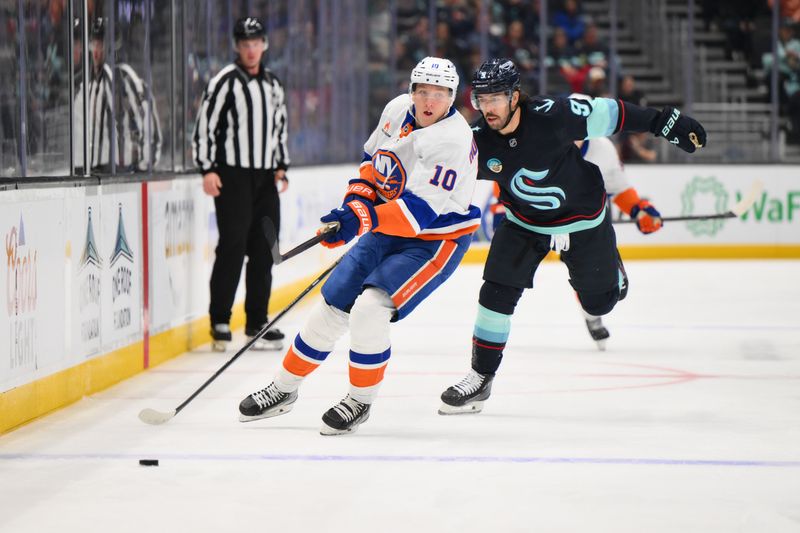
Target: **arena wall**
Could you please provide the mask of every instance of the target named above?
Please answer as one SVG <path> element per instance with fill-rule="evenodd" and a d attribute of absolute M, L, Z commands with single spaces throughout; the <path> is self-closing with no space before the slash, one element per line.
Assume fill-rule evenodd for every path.
<path fill-rule="evenodd" d="M 198 175 L 173 180 L 61 188 L 25 189 L 0 193 L 0 228 L 7 257 L 0 270 L 0 434 L 208 342 L 208 282 L 217 235 L 213 201 L 203 194 Z M 630 166 L 625 169 L 643 197 L 647 197 L 666 216 L 724 212 L 750 190 L 755 179 L 762 179 L 765 188 L 742 219 L 668 223 L 662 231 L 645 237 L 628 223 L 615 226 L 624 259 L 673 259 L 800 258 L 800 184 L 797 166 L 707 166 L 665 165 L 661 166 Z M 285 251 L 315 234 L 319 216 L 339 203 L 347 179 L 357 173 L 355 165 L 299 168 L 291 171 L 291 187 L 282 197 L 281 249 Z M 317 247 L 275 268 L 271 313 L 287 305 L 340 252 Z M 491 232 L 491 217 L 487 214 L 466 262 L 484 261 Z M 489 202 L 490 184 L 480 181 L 473 201 L 483 209 Z M 240 328 L 244 322 L 241 287 L 231 326 Z"/>

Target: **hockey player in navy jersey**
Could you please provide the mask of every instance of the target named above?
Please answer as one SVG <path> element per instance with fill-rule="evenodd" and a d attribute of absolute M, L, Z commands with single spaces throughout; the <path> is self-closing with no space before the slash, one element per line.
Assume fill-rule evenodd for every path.
<path fill-rule="evenodd" d="M 661 111 L 607 98 L 597 98 L 592 101 L 553 97 L 529 97 L 520 91 L 518 70 L 511 60 L 493 59 L 483 63 L 472 79 L 472 103 L 483 115 L 472 129 L 479 149 L 479 178 L 498 182 L 500 189 L 500 199 L 506 210 L 506 219 L 499 226 L 493 238 L 485 267 L 473 337 L 471 370 L 463 380 L 443 391 L 440 414 L 478 413 L 490 394 L 492 382 L 501 362 L 515 306 L 525 288 L 532 288 L 535 271 L 550 249 L 558 250 L 569 271 L 570 281 L 585 312 L 598 317 L 607 314 L 627 293 L 627 278 L 617 251 L 615 235 L 607 211 L 605 185 L 598 167 L 584 160 L 573 141 L 609 136 L 620 131 L 651 132 L 690 153 L 706 144 L 706 132 L 697 121 L 668 106 Z"/>
<path fill-rule="evenodd" d="M 476 182 L 477 151 L 469 125 L 453 106 L 459 82 L 455 67 L 448 59 L 429 57 L 422 60 L 411 72 L 409 93 L 398 96 L 387 104 L 377 126 L 365 144 L 359 178 L 351 180 L 341 207 L 322 217 L 322 222 L 339 222 L 340 230 L 325 240 L 326 246 L 335 247 L 361 236 L 332 273 L 322 289 L 323 300 L 315 309 L 289 349 L 271 385 L 246 397 L 240 404 L 240 420 L 249 421 L 290 412 L 303 379 L 325 360 L 349 326 L 351 340 L 349 369 L 350 387 L 347 396 L 323 415 L 322 435 L 332 435 L 351 432 L 368 419 L 391 353 L 389 323 L 404 318 L 450 276 L 460 262 L 479 223 L 481 211 L 470 203 Z"/>
<path fill-rule="evenodd" d="M 609 138 L 600 137 L 590 140 L 578 140 L 574 143 L 579 149 L 582 157 L 587 161 L 596 165 L 600 171 L 604 182 L 604 187 L 610 201 L 614 203 L 621 211 L 635 220 L 638 230 L 644 234 L 651 234 L 660 230 L 663 224 L 659 211 L 649 200 L 641 198 L 636 188 L 632 186 L 627 177 L 615 146 Z M 601 317 L 593 315 L 583 310 L 584 319 L 589 333 L 601 351 L 605 350 L 607 339 L 611 336 Z M 501 220 L 505 218 L 505 208 L 499 199 L 499 187 L 496 182 L 493 193 L 494 201 L 490 208 L 494 214 L 493 225 L 495 229 Z M 592 97 L 574 92 L 569 98 L 592 101 Z"/>

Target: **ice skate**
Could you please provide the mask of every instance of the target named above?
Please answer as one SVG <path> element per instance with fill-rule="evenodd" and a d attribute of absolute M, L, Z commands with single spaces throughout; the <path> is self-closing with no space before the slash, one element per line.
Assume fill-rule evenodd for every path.
<path fill-rule="evenodd" d="M 275 351 L 283 349 L 283 341 L 285 336 L 277 327 L 269 330 L 261 337 L 256 340 L 250 349 L 257 351 Z M 262 328 L 246 328 L 245 333 L 249 341 L 255 337 Z"/>
<path fill-rule="evenodd" d="M 482 411 L 485 400 L 489 398 L 491 391 L 491 385 L 494 377 L 493 375 L 483 374 L 470 370 L 466 377 L 455 385 L 450 387 L 442 393 L 441 398 L 443 403 L 437 412 L 441 415 L 468 414 L 476 414 Z"/>
<path fill-rule="evenodd" d="M 219 352 L 226 352 L 228 343 L 232 341 L 232 334 L 229 325 L 220 323 L 221 324 L 213 324 L 211 330 L 212 343 L 211 345 L 212 351 Z"/>
<path fill-rule="evenodd" d="M 259 391 L 253 393 L 243 399 L 239 406 L 240 413 L 239 422 L 245 422 L 282 415 L 291 411 L 297 399 L 298 395 L 297 391 L 286 393 L 280 391 L 276 388 L 274 382 Z"/>
<path fill-rule="evenodd" d="M 586 317 L 585 320 L 588 331 L 592 338 L 597 344 L 599 351 L 605 351 L 606 347 L 606 342 L 610 335 L 610 334 L 602 322 L 602 317 L 594 317 L 590 318 Z"/>
<path fill-rule="evenodd" d="M 371 405 L 360 402 L 354 399 L 348 394 L 341 402 L 328 410 L 322 417 L 323 423 L 320 433 L 327 436 L 351 433 L 355 432 L 360 425 L 368 420 L 370 412 Z"/>

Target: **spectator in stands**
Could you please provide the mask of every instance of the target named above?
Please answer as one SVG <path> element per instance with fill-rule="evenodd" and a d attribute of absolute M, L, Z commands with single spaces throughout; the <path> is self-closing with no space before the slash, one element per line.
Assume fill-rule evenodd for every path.
<path fill-rule="evenodd" d="M 449 25 L 443 21 L 438 21 L 436 27 L 436 57 L 455 57 L 459 55 L 454 41 L 452 38 Z"/>
<path fill-rule="evenodd" d="M 524 32 L 531 43 L 537 42 L 540 22 L 540 14 L 541 4 L 540 0 L 499 0 L 498 2 L 501 6 L 506 27 L 510 27 L 511 23 L 515 21 L 521 21 L 524 27 Z"/>
<path fill-rule="evenodd" d="M 582 61 L 592 67 L 600 67 L 606 70 L 609 66 L 610 54 L 608 46 L 600 40 L 596 24 L 590 23 L 586 27 L 582 41 L 580 44 L 579 51 Z"/>
<path fill-rule="evenodd" d="M 790 24 L 796 24 L 800 23 L 800 0 L 780 0 L 780 16 L 790 21 Z M 772 8 L 774 0 L 768 0 L 767 3 L 770 8 Z"/>
<path fill-rule="evenodd" d="M 529 84 L 533 84 L 538 77 L 538 48 L 535 44 L 536 41 L 526 36 L 524 23 L 520 20 L 514 20 L 509 23 L 505 38 L 503 40 L 504 49 L 501 56 L 512 58 L 517 65 L 524 83 Z M 450 57 L 445 54 L 440 57 Z"/>
<path fill-rule="evenodd" d="M 572 46 L 583 37 L 585 28 L 583 18 L 577 0 L 565 0 L 562 9 L 556 11 L 553 20 L 553 25 L 564 30 L 567 36 L 569 42 Z"/>
<path fill-rule="evenodd" d="M 428 55 L 427 50 L 429 39 L 429 20 L 427 16 L 422 16 L 418 18 L 411 31 L 402 35 L 399 40 L 404 42 L 406 58 L 403 65 L 397 65 L 400 70 L 407 64 L 411 64 L 411 68 Z"/>
<path fill-rule="evenodd" d="M 794 35 L 794 29 L 786 22 L 779 30 L 779 38 L 777 46 L 778 57 L 777 61 L 781 83 L 779 98 L 789 114 L 791 129 L 786 141 L 795 144 L 800 143 L 800 41 Z M 771 69 L 774 60 L 771 52 L 763 55 L 762 62 L 765 69 Z"/>
<path fill-rule="evenodd" d="M 590 68 L 586 77 L 583 93 L 594 98 L 607 96 L 606 74 L 603 68 L 596 66 Z"/>
<path fill-rule="evenodd" d="M 640 90 L 636 88 L 634 77 L 627 75 L 622 78 L 619 86 L 618 97 L 624 101 L 633 103 L 637 105 L 647 107 L 647 101 L 644 95 Z"/>
<path fill-rule="evenodd" d="M 738 0 L 734 2 L 720 2 L 717 12 L 720 30 L 726 34 L 725 52 L 728 59 L 750 59 L 753 51 L 753 38 L 756 27 L 755 20 L 764 7 L 763 0 Z"/>
<path fill-rule="evenodd" d="M 558 68 L 560 73 L 563 77 L 570 85 L 570 92 L 583 92 L 583 82 L 585 78 L 586 70 L 582 70 L 575 50 L 569 43 L 567 35 L 563 28 L 558 27 L 554 30 L 546 61 L 546 66 Z"/>
<path fill-rule="evenodd" d="M 446 0 L 445 7 L 439 11 L 437 20 L 447 24 L 455 51 L 453 58 L 454 62 L 461 72 L 471 73 L 469 62 L 472 45 L 476 32 L 475 22 L 477 15 L 474 8 L 465 0 Z M 407 70 L 411 70 L 415 65 L 411 65 Z M 465 75 L 460 77 L 465 80 Z"/>
<path fill-rule="evenodd" d="M 397 32 L 399 36 L 407 33 L 413 29 L 420 17 L 426 16 L 426 8 L 420 0 L 397 0 L 396 10 L 397 16 Z"/>

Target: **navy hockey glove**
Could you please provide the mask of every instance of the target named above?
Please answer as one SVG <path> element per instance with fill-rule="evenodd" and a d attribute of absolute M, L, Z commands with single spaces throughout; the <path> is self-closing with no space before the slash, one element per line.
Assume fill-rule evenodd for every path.
<path fill-rule="evenodd" d="M 355 236 L 364 234 L 370 231 L 377 226 L 377 215 L 371 202 L 359 200 L 353 200 L 342 207 L 335 209 L 320 219 L 322 223 L 339 222 L 339 230 L 325 238 L 321 243 L 324 247 L 334 248 L 345 244 L 352 240 Z"/>
<path fill-rule="evenodd" d="M 342 207 L 354 200 L 368 201 L 373 205 L 378 196 L 372 184 L 368 181 L 360 178 L 349 180 L 345 196 L 342 203 Z"/>
<path fill-rule="evenodd" d="M 706 145 L 706 132 L 700 123 L 694 119 L 681 113 L 677 108 L 666 106 L 661 112 L 654 123 L 655 131 L 653 131 L 656 137 L 663 136 L 672 144 L 676 145 L 683 150 L 689 153 L 693 153 L 697 149 Z"/>

